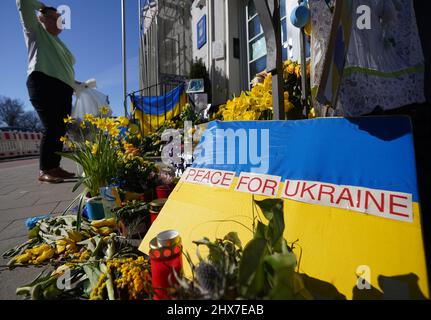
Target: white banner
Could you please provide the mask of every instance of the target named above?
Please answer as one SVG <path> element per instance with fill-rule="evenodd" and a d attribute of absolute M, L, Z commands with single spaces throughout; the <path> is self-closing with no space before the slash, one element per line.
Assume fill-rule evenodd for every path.
<path fill-rule="evenodd" d="M 280 184 L 281 177 L 277 176 L 260 174 L 248 173 L 242 172 L 239 178 L 235 189 L 236 191 L 245 192 L 249 193 L 274 197 L 277 196 Z"/>
<path fill-rule="evenodd" d="M 286 180 L 280 197 L 295 200 L 303 202 L 346 209 L 391 219 L 413 222 L 412 194 L 382 190 L 351 186 L 339 185 L 319 182 L 298 180 Z"/>
<path fill-rule="evenodd" d="M 213 186 L 223 188 L 230 188 L 233 182 L 235 176 L 235 172 L 226 171 L 220 170 L 202 169 L 196 168 L 187 168 L 187 169 L 182 176 L 181 180 L 188 182 L 193 183 L 204 185 Z"/>

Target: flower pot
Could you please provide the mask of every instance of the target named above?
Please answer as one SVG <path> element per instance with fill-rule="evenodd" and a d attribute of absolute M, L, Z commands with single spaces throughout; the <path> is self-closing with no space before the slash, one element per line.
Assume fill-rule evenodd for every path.
<path fill-rule="evenodd" d="M 114 195 L 113 188 L 108 186 L 109 187 L 106 187 L 100 188 L 100 194 L 102 198 L 102 202 L 104 209 L 104 214 L 106 218 L 110 218 L 114 217 L 114 213 L 113 215 L 112 210 L 116 205 L 116 196 Z"/>
<path fill-rule="evenodd" d="M 164 199 L 168 198 L 171 192 L 173 191 L 174 187 L 170 185 L 161 185 L 156 187 L 156 191 L 157 199 Z"/>
<path fill-rule="evenodd" d="M 100 197 L 94 197 L 89 199 L 88 199 L 86 204 L 88 219 L 91 220 L 100 220 L 105 218 L 104 207 L 103 208 L 102 198 Z"/>

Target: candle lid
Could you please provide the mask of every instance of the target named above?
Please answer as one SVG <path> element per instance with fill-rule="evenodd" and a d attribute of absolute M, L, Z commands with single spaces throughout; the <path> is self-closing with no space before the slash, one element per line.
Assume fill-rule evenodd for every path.
<path fill-rule="evenodd" d="M 149 245 L 151 250 L 155 250 L 160 248 L 159 247 L 157 242 L 157 238 L 155 237 L 150 241 Z"/>

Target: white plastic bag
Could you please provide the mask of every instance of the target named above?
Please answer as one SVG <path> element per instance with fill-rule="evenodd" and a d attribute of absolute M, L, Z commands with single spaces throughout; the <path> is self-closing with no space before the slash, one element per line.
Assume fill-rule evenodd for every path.
<path fill-rule="evenodd" d="M 95 116 L 100 115 L 100 108 L 103 106 L 109 106 L 108 96 L 100 92 L 95 89 L 96 85 L 96 81 L 93 79 L 91 79 L 86 81 L 86 82 L 76 86 L 75 89 L 76 101 L 73 109 L 72 110 L 72 118 L 77 119 L 83 119 L 86 114 L 91 114 Z"/>

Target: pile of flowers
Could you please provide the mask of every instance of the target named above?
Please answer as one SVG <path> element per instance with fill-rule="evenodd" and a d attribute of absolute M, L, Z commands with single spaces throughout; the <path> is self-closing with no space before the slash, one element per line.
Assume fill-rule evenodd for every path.
<path fill-rule="evenodd" d="M 273 113 L 272 90 L 272 74 L 268 73 L 264 71 L 256 75 L 252 82 L 252 89 L 249 91 L 243 91 L 240 96 L 227 101 L 227 103 L 221 107 L 216 115 L 217 118 L 227 121 L 246 120 L 271 120 Z M 287 60 L 283 64 L 284 94 L 284 109 L 287 119 L 299 119 L 304 118 L 303 113 L 305 107 L 309 113 L 309 117 L 313 116 L 310 100 L 302 101 L 301 96 L 301 65 L 291 60 Z M 310 64 L 307 62 L 307 80 L 310 76 Z"/>
<path fill-rule="evenodd" d="M 132 258 L 113 259 L 107 262 L 105 271 L 100 274 L 97 284 L 92 290 L 90 296 L 90 300 L 104 300 L 108 298 L 130 300 L 139 300 L 150 299 L 152 290 L 151 283 L 151 273 L 149 260 L 141 256 L 136 259 Z"/>

